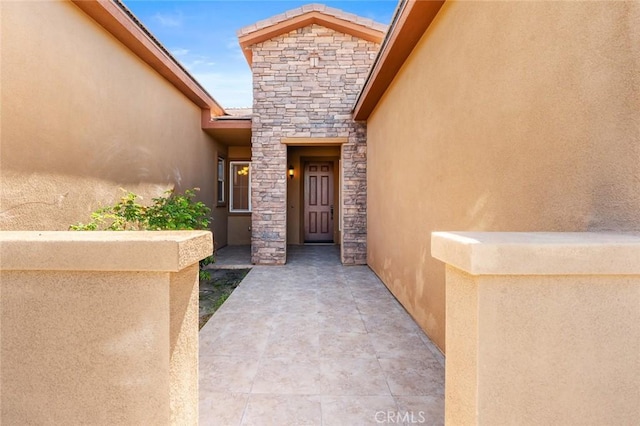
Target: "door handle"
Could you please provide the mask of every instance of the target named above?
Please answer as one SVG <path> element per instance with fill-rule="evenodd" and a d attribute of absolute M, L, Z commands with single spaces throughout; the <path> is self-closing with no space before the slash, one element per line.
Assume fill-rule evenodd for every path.
<path fill-rule="evenodd" d="M 333 220 L 334 216 L 334 206 L 332 205 L 331 204 L 330 209 L 331 220 Z"/>

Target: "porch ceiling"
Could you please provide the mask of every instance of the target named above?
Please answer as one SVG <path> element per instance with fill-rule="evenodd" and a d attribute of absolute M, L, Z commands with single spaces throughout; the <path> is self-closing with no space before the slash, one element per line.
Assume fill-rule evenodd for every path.
<path fill-rule="evenodd" d="M 204 131 L 213 137 L 219 142 L 229 146 L 250 146 L 252 133 L 251 129 L 252 123 L 251 118 L 230 118 L 226 117 L 203 123 L 202 127 Z"/>

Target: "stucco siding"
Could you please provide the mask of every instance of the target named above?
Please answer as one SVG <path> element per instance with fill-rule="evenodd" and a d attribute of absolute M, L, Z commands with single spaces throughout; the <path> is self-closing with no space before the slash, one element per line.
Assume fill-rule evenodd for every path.
<path fill-rule="evenodd" d="M 632 2 L 447 2 L 410 56 L 368 120 L 368 154 L 368 263 L 443 351 L 444 347 L 445 290 L 444 265 L 430 256 L 430 232 L 440 230 L 529 231 L 640 230 L 640 113 L 640 4 Z"/>
<path fill-rule="evenodd" d="M 199 197 L 210 206 L 215 206 L 215 163 L 218 154 L 225 155 L 226 149 L 201 130 L 201 109 L 72 3 L 65 2 L 1 2 L 2 33 L 1 82 L 2 121 L 1 148 L 2 181 L 0 229 L 64 230 L 72 223 L 88 220 L 90 212 L 100 206 L 112 203 L 122 195 L 121 188 L 139 193 L 147 201 L 173 186 L 180 190 L 200 186 Z M 213 209 L 216 246 L 226 244 L 226 213 L 220 209 Z"/>

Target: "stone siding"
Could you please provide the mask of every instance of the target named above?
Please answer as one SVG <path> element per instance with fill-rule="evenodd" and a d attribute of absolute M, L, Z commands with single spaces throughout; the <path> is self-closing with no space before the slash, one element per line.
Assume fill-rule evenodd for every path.
<path fill-rule="evenodd" d="M 379 48 L 378 44 L 313 24 L 252 46 L 254 89 L 252 152 L 252 261 L 257 264 L 281 264 L 286 262 L 287 182 L 287 148 L 280 140 L 286 137 L 345 137 L 349 140 L 342 148 L 343 175 L 342 180 L 343 201 L 342 254 L 344 264 L 366 264 L 366 125 L 352 121 L 351 110 L 364 83 L 371 65 Z"/>

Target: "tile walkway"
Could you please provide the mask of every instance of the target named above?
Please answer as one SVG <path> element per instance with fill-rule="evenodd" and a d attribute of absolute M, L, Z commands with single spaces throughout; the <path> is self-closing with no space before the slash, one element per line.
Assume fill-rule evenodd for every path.
<path fill-rule="evenodd" d="M 216 250 L 215 255 L 215 259 L 216 261 L 208 266 L 209 269 L 241 269 L 254 267 L 251 263 L 251 247 L 248 245 L 242 245 L 238 246 L 227 246 L 221 249 Z"/>
<path fill-rule="evenodd" d="M 287 266 L 255 266 L 231 296 L 200 332 L 200 425 L 309 425 L 444 424 L 444 358 L 367 266 L 343 267 L 339 261 L 338 247 L 333 246 L 289 247 Z M 219 259 L 224 258 L 224 250 L 219 250 Z"/>

